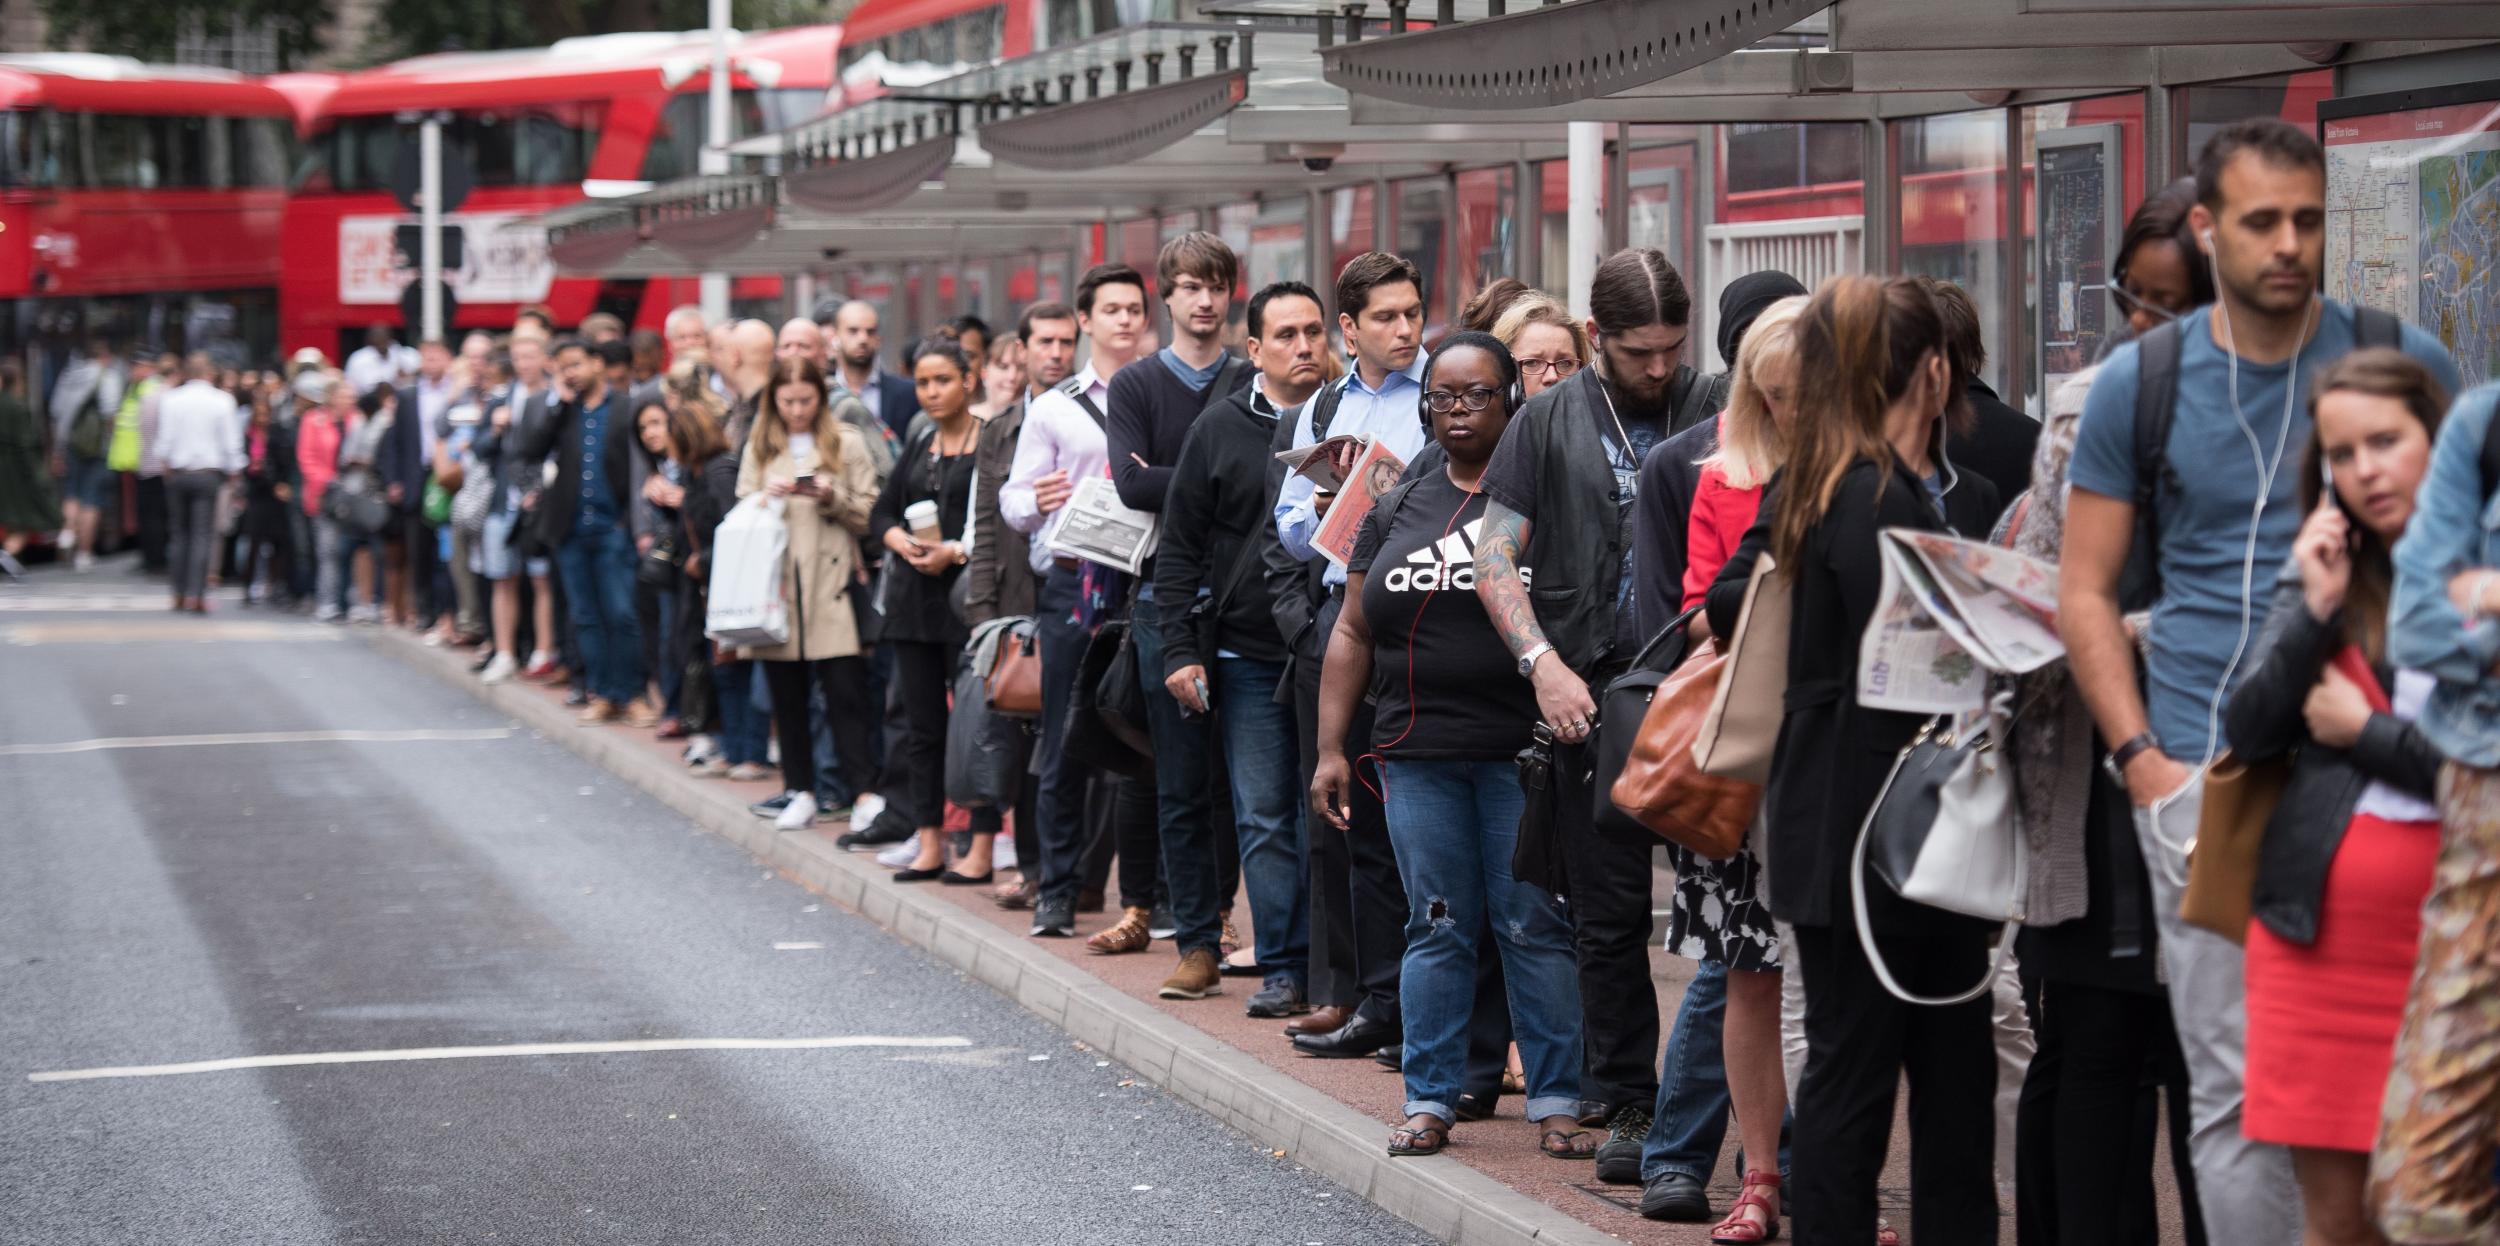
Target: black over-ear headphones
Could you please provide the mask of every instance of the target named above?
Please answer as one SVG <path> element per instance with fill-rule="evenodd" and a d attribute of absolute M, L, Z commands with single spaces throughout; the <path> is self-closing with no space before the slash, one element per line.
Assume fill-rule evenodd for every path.
<path fill-rule="evenodd" d="M 1500 391 L 1506 414 L 1516 418 L 1525 402 L 1524 371 L 1507 348 L 1489 334 L 1476 331 L 1458 333 L 1442 343 L 1443 352 L 1456 347 L 1474 346 L 1495 355 L 1497 369 L 1507 366 L 1510 375 L 1509 383 Z M 1428 364 L 1418 398 L 1418 420 L 1428 441 L 1432 438 L 1431 413 L 1428 403 L 1430 369 Z"/>

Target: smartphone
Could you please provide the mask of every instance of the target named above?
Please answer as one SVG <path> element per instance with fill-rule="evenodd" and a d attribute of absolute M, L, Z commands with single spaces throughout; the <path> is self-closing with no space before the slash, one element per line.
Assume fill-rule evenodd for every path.
<path fill-rule="evenodd" d="M 793 481 L 793 491 L 800 494 L 813 495 L 816 491 L 815 477 L 813 473 L 798 475 Z"/>

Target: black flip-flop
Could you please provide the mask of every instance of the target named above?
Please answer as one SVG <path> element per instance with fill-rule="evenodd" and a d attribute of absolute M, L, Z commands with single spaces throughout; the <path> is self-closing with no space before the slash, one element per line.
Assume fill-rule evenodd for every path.
<path fill-rule="evenodd" d="M 1449 1128 L 1445 1126 L 1402 1127 L 1392 1131 L 1387 1151 L 1390 1156 L 1429 1156 L 1439 1153 L 1449 1140 Z"/>
<path fill-rule="evenodd" d="M 1588 1130 L 1545 1130 L 1541 1136 L 1539 1146 L 1541 1151 L 1548 1157 L 1564 1160 L 1587 1160 L 1593 1158 L 1596 1148 L 1594 1142 L 1587 1142 L 1584 1150 L 1582 1144 L 1592 1136 Z M 1555 1145 L 1559 1138 L 1561 1146 Z"/>

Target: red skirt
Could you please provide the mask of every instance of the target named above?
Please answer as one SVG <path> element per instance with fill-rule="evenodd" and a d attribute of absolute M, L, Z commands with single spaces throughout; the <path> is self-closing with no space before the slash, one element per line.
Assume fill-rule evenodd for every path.
<path fill-rule="evenodd" d="M 2249 926 L 2245 959 L 2247 1030 L 2243 1130 L 2252 1141 L 2366 1153 L 2374 1146 L 2395 1043 L 2418 958 L 2421 906 L 2429 890 L 2441 839 L 2438 821 L 2393 822 L 2363 813 L 2354 817 L 2328 870 L 2316 942 L 2306 948 L 2281 939 L 2257 921 Z"/>

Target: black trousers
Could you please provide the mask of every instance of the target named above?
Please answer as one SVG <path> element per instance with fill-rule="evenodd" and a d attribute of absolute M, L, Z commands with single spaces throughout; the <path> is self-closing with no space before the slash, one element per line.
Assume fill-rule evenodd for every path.
<path fill-rule="evenodd" d="M 162 474 L 155 476 L 135 476 L 136 535 L 143 571 L 164 573 L 169 567 L 170 506 L 166 478 Z"/>
<path fill-rule="evenodd" d="M 1910 1095 L 1911 1241 L 1959 1246 L 1990 1246 L 2000 1240 L 1993 1174 L 1995 1067 L 1990 994 L 1950 1007 L 1911 1006 L 1887 992 L 1873 974 L 1853 925 L 1796 927 L 1795 935 L 1805 987 L 1808 1054 L 1794 1115 L 1789 1213 L 1797 1246 L 1862 1246 L 1876 1237 L 1877 1187 L 1894 1121 L 1895 1096 L 1906 1071 Z M 1894 975 L 1908 991 L 1925 995 L 1949 994 L 1966 988 L 1986 973 L 1990 954 L 1983 933 L 1878 935 L 1877 943 Z"/>
<path fill-rule="evenodd" d="M 2168 1093 L 2169 1147 L 2189 1246 L 2206 1243 L 2188 1144 L 2190 1110 L 2185 1066 L 2166 993 L 2122 990 L 2069 981 L 2031 979 L 2024 986 L 2036 1048 L 2023 1085 L 2017 1120 L 2017 1239 L 2021 1246 L 2157 1246 L 2161 1236 L 2151 1171 L 2157 1159 L 2159 1098 Z"/>
<path fill-rule="evenodd" d="M 904 711 L 905 722 L 900 751 L 889 749 L 889 771 L 902 775 L 908 800 L 906 811 L 918 827 L 941 826 L 944 816 L 943 763 L 949 687 L 960 650 L 954 646 L 919 641 L 889 640 L 884 645 L 893 655 L 894 694 Z"/>
<path fill-rule="evenodd" d="M 869 791 L 872 774 L 868 761 L 869 697 L 867 659 L 854 656 L 803 661 L 763 661 L 758 664 L 763 672 L 772 704 L 775 732 L 779 739 L 785 791 L 812 792 L 817 789 L 809 714 L 809 679 L 817 680 L 823 691 L 843 779 L 855 795 Z"/>
<path fill-rule="evenodd" d="M 1400 1023 L 1399 977 L 1406 945 L 1407 898 L 1376 790 L 1378 774 L 1368 774 L 1372 786 L 1357 781 L 1349 795 L 1349 826 L 1341 832 L 1323 822 L 1311 822 L 1306 867 L 1309 890 L 1310 956 L 1308 999 L 1319 1006 L 1353 1006 L 1364 1016 L 1387 1023 Z M 1323 644 L 1338 612 L 1338 602 L 1326 603 L 1312 631 L 1318 638 L 1292 666 L 1299 751 L 1299 790 L 1307 793 L 1317 762 L 1316 718 L 1321 660 L 1310 648 Z M 1347 736 L 1349 750 L 1358 750 L 1373 737 L 1373 711 L 1368 703 L 1358 705 Z"/>
<path fill-rule="evenodd" d="M 1569 797 L 1560 807 L 1565 864 L 1583 1011 L 1584 1069 L 1582 1098 L 1605 1105 L 1607 1116 L 1626 1105 L 1651 1110 L 1656 1104 L 1661 1033 L 1659 1008 L 1648 956 L 1653 934 L 1652 862 L 1655 840 L 1603 834 L 1594 827 L 1593 787 L 1587 779 L 1588 749 L 1566 746 L 1557 750 L 1557 764 L 1582 778 L 1565 789 Z"/>

